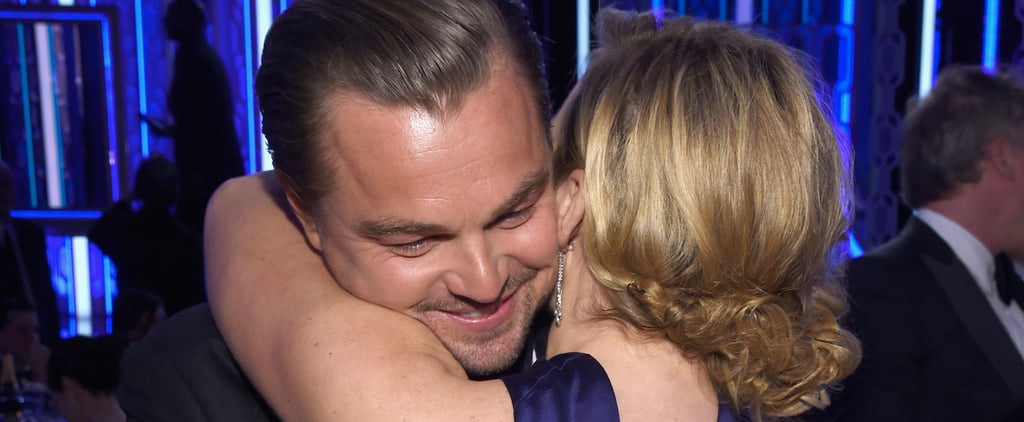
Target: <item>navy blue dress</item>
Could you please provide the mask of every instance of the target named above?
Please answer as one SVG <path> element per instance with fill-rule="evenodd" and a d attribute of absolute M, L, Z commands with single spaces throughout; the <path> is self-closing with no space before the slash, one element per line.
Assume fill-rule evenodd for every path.
<path fill-rule="evenodd" d="M 502 378 L 511 396 L 514 409 L 514 419 L 518 422 L 560 421 L 615 422 L 619 421 L 617 404 L 610 380 L 601 365 L 591 356 L 583 353 L 566 353 L 555 356 L 549 360 L 538 360 L 528 371 Z M 740 419 L 735 417 L 727 406 L 721 405 L 717 422 L 736 422 Z"/>

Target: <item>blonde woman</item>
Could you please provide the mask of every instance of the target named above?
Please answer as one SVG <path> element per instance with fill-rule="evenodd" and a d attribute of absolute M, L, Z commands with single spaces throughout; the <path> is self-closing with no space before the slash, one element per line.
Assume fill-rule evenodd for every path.
<path fill-rule="evenodd" d="M 827 389 L 852 371 L 859 359 L 859 342 L 836 322 L 846 305 L 837 277 L 850 203 L 846 145 L 838 139 L 795 52 L 775 42 L 725 25 L 604 10 L 597 19 L 602 45 L 560 116 L 555 127 L 554 206 L 558 213 L 556 288 L 550 299 L 555 318 L 545 355 L 530 371 L 498 381 L 468 381 L 464 370 L 426 326 L 412 318 L 363 301 L 337 286 L 288 217 L 271 175 L 234 181 L 217 195 L 208 216 L 209 289 L 214 313 L 237 359 L 279 415 L 288 420 L 564 420 L 687 421 L 767 420 L 794 415 L 827 404 Z M 282 279 L 302 280 L 300 285 L 286 285 Z"/>

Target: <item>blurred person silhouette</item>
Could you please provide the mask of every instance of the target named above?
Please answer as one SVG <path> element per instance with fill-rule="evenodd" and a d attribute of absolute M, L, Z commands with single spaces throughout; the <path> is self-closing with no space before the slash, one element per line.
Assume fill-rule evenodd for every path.
<path fill-rule="evenodd" d="M 162 122 L 150 116 L 142 115 L 156 134 L 172 137 L 174 144 L 174 157 L 182 182 L 181 194 L 176 213 L 185 224 L 201 232 L 206 205 L 215 189 L 227 179 L 245 174 L 233 117 L 233 105 L 227 74 L 218 53 L 207 42 L 205 34 L 206 18 L 202 5 L 194 0 L 174 0 L 169 5 L 163 20 L 168 38 L 178 43 L 174 63 L 174 72 L 168 96 L 168 109 L 173 119 L 173 124 Z"/>
<path fill-rule="evenodd" d="M 47 250 L 44 231 L 37 225 L 30 221 L 11 217 L 11 211 L 15 203 L 14 183 L 12 169 L 5 163 L 0 160 L 0 299 L 22 297 L 36 308 L 40 325 L 40 335 L 43 343 L 50 344 L 59 338 L 59 323 L 55 292 L 52 286 L 51 271 L 47 258 Z"/>
<path fill-rule="evenodd" d="M 115 393 L 120 373 L 120 360 L 125 348 L 124 340 L 116 337 L 106 336 L 96 338 L 74 337 L 63 340 L 57 344 L 49 358 L 47 384 L 59 412 L 69 422 L 106 422 L 125 421 L 126 418 L 117 401 Z"/>
<path fill-rule="evenodd" d="M 167 315 L 204 301 L 202 242 L 200 234 L 177 219 L 170 210 L 179 192 L 179 178 L 174 164 L 158 154 L 143 160 L 136 173 L 134 191 L 107 210 L 88 232 L 88 238 L 112 259 L 117 269 L 117 279 L 120 290 L 141 289 L 155 293 L 163 302 Z"/>
<path fill-rule="evenodd" d="M 32 385 L 44 383 L 46 379 L 46 363 L 51 351 L 40 343 L 38 317 L 35 307 L 23 298 L 7 298 L 0 303 L 0 353 L 10 353 L 13 357 L 18 380 L 25 389 L 32 390 Z"/>
<path fill-rule="evenodd" d="M 136 341 L 144 336 L 166 317 L 162 301 L 154 294 L 148 291 L 136 289 L 129 289 L 119 293 L 114 302 L 113 308 L 112 323 L 113 334 L 123 337 L 128 342 Z"/>

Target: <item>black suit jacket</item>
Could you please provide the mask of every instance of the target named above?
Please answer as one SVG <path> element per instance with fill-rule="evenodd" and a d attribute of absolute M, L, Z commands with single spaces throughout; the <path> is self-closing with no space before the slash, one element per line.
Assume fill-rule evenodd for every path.
<path fill-rule="evenodd" d="M 164 321 L 142 339 L 130 346 L 122 361 L 120 382 L 117 393 L 120 404 L 130 421 L 240 421 L 255 422 L 279 420 L 270 408 L 261 398 L 236 363 L 217 329 L 207 304 L 203 303 L 183 311 Z"/>
<path fill-rule="evenodd" d="M 828 411 L 830 421 L 1024 421 L 1024 362 L 986 298 L 964 265 L 945 242 L 926 224 L 915 218 L 910 221 L 897 238 L 851 263 L 848 278 L 851 307 L 850 324 L 863 342 L 864 356 L 861 365 L 847 381 Z"/>
<path fill-rule="evenodd" d="M 43 344 L 52 345 L 59 337 L 59 316 L 56 297 L 51 278 L 51 271 L 47 257 L 47 248 L 44 231 L 31 221 L 14 218 L 9 221 L 15 233 L 31 291 L 35 303 L 40 324 L 40 336 Z M 19 297 L 26 297 L 22 283 L 13 242 L 9 240 L 0 248 L 0 298 Z"/>

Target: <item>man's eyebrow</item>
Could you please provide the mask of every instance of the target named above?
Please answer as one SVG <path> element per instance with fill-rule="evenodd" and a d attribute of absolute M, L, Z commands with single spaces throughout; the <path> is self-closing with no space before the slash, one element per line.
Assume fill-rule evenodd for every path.
<path fill-rule="evenodd" d="M 492 213 L 491 220 L 496 220 L 507 214 L 516 211 L 516 209 L 525 199 L 539 191 L 545 189 L 550 179 L 550 171 L 546 168 L 537 171 L 529 175 L 525 179 L 508 199 Z"/>
<path fill-rule="evenodd" d="M 357 231 L 359 235 L 367 238 L 379 238 L 391 235 L 398 234 L 429 235 L 444 232 L 445 228 L 442 225 L 418 222 L 404 219 L 381 219 L 383 220 L 367 221 L 360 222 L 357 226 Z"/>
<path fill-rule="evenodd" d="M 381 238 L 389 235 L 400 234 L 423 235 L 431 235 L 443 233 L 447 230 L 443 225 L 419 222 L 413 220 L 385 218 L 371 221 L 363 221 L 357 224 L 357 233 L 361 236 L 367 238 Z M 524 179 L 510 197 L 497 208 L 492 214 L 490 220 L 496 220 L 502 216 L 515 211 L 518 206 L 528 197 L 545 188 L 550 178 L 550 171 L 545 168 L 531 174 Z"/>

